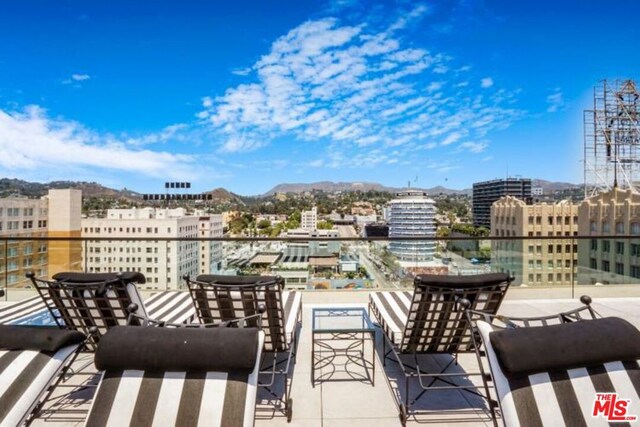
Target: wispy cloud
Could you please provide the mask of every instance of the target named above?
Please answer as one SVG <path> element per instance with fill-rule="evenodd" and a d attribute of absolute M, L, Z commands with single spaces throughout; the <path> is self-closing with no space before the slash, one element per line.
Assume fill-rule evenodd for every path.
<path fill-rule="evenodd" d="M 232 74 L 240 76 L 246 76 L 250 74 L 251 70 L 252 69 L 248 67 L 246 68 L 238 68 L 231 71 Z"/>
<path fill-rule="evenodd" d="M 465 143 L 461 143 L 458 147 L 458 151 L 467 151 L 473 153 L 481 153 L 485 151 L 489 144 L 486 142 L 463 142 Z"/>
<path fill-rule="evenodd" d="M 547 112 L 551 113 L 559 111 L 564 108 L 565 104 L 563 93 L 560 88 L 555 88 L 552 94 L 551 94 L 546 97 L 546 101 L 548 106 L 547 108 Z"/>
<path fill-rule="evenodd" d="M 78 84 L 85 81 L 90 80 L 91 76 L 88 74 L 84 74 L 74 73 L 76 74 L 72 74 L 69 78 L 63 80 L 62 83 L 66 85 L 74 84 Z"/>
<path fill-rule="evenodd" d="M 15 112 L 0 111 L 0 150 L 3 154 L 0 158 L 0 171 L 32 171 L 43 168 L 64 171 L 67 167 L 128 172 L 126 173 L 160 178 L 167 177 L 179 179 L 193 177 L 192 164 L 195 159 L 188 155 L 177 154 L 161 151 L 155 151 L 129 148 L 125 143 L 110 135 L 99 134 L 88 129 L 75 122 L 48 117 L 45 111 L 37 106 L 29 106 L 21 111 Z"/>
<path fill-rule="evenodd" d="M 333 18 L 320 19 L 306 22 L 276 40 L 268 52 L 251 67 L 256 77 L 250 81 L 227 89 L 224 94 L 215 98 L 205 98 L 198 116 L 221 140 L 219 151 L 229 153 L 256 150 L 284 136 L 294 137 L 298 141 L 326 141 L 334 152 L 324 165 L 330 167 L 340 160 L 346 165 L 364 165 L 371 161 L 375 164 L 393 159 L 372 160 L 362 149 L 384 151 L 397 146 L 399 153 L 394 159 L 400 159 L 421 148 L 484 139 L 490 130 L 506 128 L 520 113 L 509 105 L 512 100 L 502 91 L 481 91 L 466 84 L 470 77 L 468 66 L 454 66 L 448 55 L 413 46 L 403 46 L 402 32 L 408 21 L 417 19 L 429 12 L 425 6 L 417 6 L 411 13 L 378 30 L 368 23 L 344 24 Z M 481 88 L 493 86 L 493 80 L 487 76 L 481 80 Z M 464 80 L 457 77 L 463 70 Z M 470 150 L 478 147 L 464 146 Z"/>
<path fill-rule="evenodd" d="M 482 88 L 489 88 L 493 86 L 494 84 L 493 79 L 489 77 L 486 77 L 481 79 L 481 84 L 480 84 Z"/>

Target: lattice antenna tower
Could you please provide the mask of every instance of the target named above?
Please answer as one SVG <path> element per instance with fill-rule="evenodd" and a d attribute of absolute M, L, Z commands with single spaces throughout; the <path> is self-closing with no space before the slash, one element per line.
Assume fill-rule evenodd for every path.
<path fill-rule="evenodd" d="M 600 86 L 594 88 L 594 103 L 593 110 L 584 110 L 584 164 L 585 198 L 615 188 L 631 188 L 636 191 L 640 190 L 640 94 L 636 82 L 632 80 L 624 80 L 608 81 L 604 80 Z"/>

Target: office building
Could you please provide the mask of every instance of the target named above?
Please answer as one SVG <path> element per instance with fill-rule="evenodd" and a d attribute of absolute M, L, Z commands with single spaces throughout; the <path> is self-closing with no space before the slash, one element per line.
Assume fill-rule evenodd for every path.
<path fill-rule="evenodd" d="M 317 229 L 317 223 L 318 219 L 317 212 L 317 207 L 314 206 L 311 210 L 307 211 L 303 211 L 301 214 L 301 223 L 300 228 L 307 230 L 314 231 Z"/>
<path fill-rule="evenodd" d="M 396 194 L 397 198 L 390 201 L 388 205 L 389 209 L 389 238 L 410 237 L 425 237 L 434 238 L 436 234 L 435 217 L 436 210 L 434 201 L 428 197 L 424 191 L 408 190 Z M 406 240 L 402 241 L 390 241 L 389 249 L 402 263 L 414 264 L 426 261 L 431 261 L 435 252 L 435 241 Z"/>
<path fill-rule="evenodd" d="M 17 198 L 8 198 L 0 199 L 0 238 L 17 237 L 56 237 L 60 238 L 79 237 L 80 230 L 81 202 L 82 194 L 80 190 L 63 189 L 65 190 L 49 190 L 48 195 L 39 199 Z M 46 278 L 60 271 L 79 270 L 81 265 L 80 241 L 49 241 L 43 240 L 21 241 L 10 241 L 0 242 L 0 250 L 2 254 L 6 253 L 6 258 L 0 257 L 0 287 L 26 287 L 32 283 L 25 278 L 26 272 L 33 271 L 39 278 Z"/>
<path fill-rule="evenodd" d="M 504 196 L 513 196 L 526 202 L 531 200 L 531 179 L 510 178 L 474 183 L 473 187 L 472 206 L 473 226 L 482 226 L 488 228 L 491 226 L 491 207 L 494 202 Z"/>
<path fill-rule="evenodd" d="M 139 209 L 108 209 L 106 218 L 88 218 L 82 220 L 82 236 L 89 239 L 93 237 L 110 238 L 119 240 L 87 240 L 83 260 L 87 272 L 101 273 L 123 271 L 139 271 L 145 275 L 147 283 L 141 287 L 148 289 L 178 289 L 183 286 L 182 276 L 186 274 L 196 277 L 199 273 L 216 271 L 221 264 L 221 251 L 219 242 L 179 240 L 188 238 L 207 237 L 222 237 L 222 218 L 217 215 L 205 216 L 187 215 L 184 208 L 168 209 L 145 208 Z M 172 240 L 151 240 L 155 238 Z"/>
<path fill-rule="evenodd" d="M 573 237 L 578 234 L 578 206 L 568 201 L 550 204 L 545 203 L 527 204 L 522 200 L 511 196 L 504 196 L 494 203 L 491 208 L 491 237 L 516 237 L 518 239 L 492 240 L 492 266 L 495 271 L 511 273 L 515 278 L 514 284 L 524 284 L 530 286 L 569 286 L 574 282 L 577 263 L 577 245 Z M 535 239 L 542 236 L 548 237 L 544 239 Z"/>
<path fill-rule="evenodd" d="M 578 279 L 580 284 L 637 284 L 640 280 L 640 194 L 631 189 L 616 189 L 585 199 L 578 207 L 579 226 L 578 231 L 581 236 L 592 236 L 592 239 L 581 239 L 578 244 Z"/>

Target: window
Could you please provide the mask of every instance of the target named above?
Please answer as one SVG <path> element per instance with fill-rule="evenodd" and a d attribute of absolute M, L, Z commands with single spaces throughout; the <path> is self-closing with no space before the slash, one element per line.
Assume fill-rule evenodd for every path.
<path fill-rule="evenodd" d="M 593 250 L 597 250 L 598 248 L 598 243 L 596 239 L 591 239 L 590 242 L 590 249 Z"/>
<path fill-rule="evenodd" d="M 610 224 L 607 222 L 603 222 L 602 225 L 602 232 L 606 234 L 606 233 L 610 233 Z"/>
<path fill-rule="evenodd" d="M 548 245 L 548 253 L 551 254 L 553 253 L 554 246 L 552 245 Z"/>
<path fill-rule="evenodd" d="M 529 217 L 528 218 L 528 225 L 533 225 L 533 222 L 534 220 L 532 216 L 531 216 Z"/>
<path fill-rule="evenodd" d="M 640 233 L 640 223 L 638 222 L 633 222 L 635 223 L 631 223 L 631 234 L 635 235 L 639 235 Z"/>
<path fill-rule="evenodd" d="M 610 241 L 606 240 L 605 239 L 602 243 L 602 251 L 607 253 L 610 252 Z"/>
<path fill-rule="evenodd" d="M 593 269 L 597 269 L 597 260 L 594 258 L 590 258 L 590 268 Z"/>
<path fill-rule="evenodd" d="M 541 225 L 542 221 L 541 216 L 536 216 L 536 225 Z"/>
<path fill-rule="evenodd" d="M 616 274 L 623 275 L 624 273 L 624 264 L 620 263 L 616 263 L 615 266 Z"/>
<path fill-rule="evenodd" d="M 553 260 L 548 260 L 547 265 L 549 269 L 553 269 L 553 264 L 554 266 Z"/>
<path fill-rule="evenodd" d="M 528 248 L 528 252 L 532 254 L 534 251 L 534 247 L 533 245 L 529 245 Z"/>
<path fill-rule="evenodd" d="M 19 208 L 8 208 L 7 211 L 7 216 L 11 217 L 12 216 L 19 216 Z"/>
<path fill-rule="evenodd" d="M 8 221 L 7 224 L 7 230 L 18 230 L 19 228 L 19 221 Z"/>
<path fill-rule="evenodd" d="M 616 242 L 616 254 L 624 255 L 624 242 Z"/>
<path fill-rule="evenodd" d="M 640 245 L 636 244 L 631 244 L 630 247 L 631 255 L 634 256 L 640 256 Z"/>
<path fill-rule="evenodd" d="M 593 233 L 597 232 L 597 228 L 596 223 L 595 221 L 590 221 L 590 232 Z"/>
<path fill-rule="evenodd" d="M 603 260 L 602 263 L 602 270 L 606 272 L 609 272 L 610 270 L 610 262 L 607 260 Z"/>
<path fill-rule="evenodd" d="M 630 271 L 630 273 L 631 277 L 636 278 L 640 278 L 640 267 L 638 266 L 631 266 Z"/>
<path fill-rule="evenodd" d="M 552 281 L 553 283 L 553 273 L 549 273 L 548 276 L 548 277 L 547 281 L 551 283 Z"/>
<path fill-rule="evenodd" d="M 553 225 L 553 218 L 552 216 L 548 216 L 548 225 Z"/>
<path fill-rule="evenodd" d="M 616 234 L 624 234 L 624 224 L 621 222 L 616 222 L 615 228 L 616 230 Z"/>
<path fill-rule="evenodd" d="M 566 225 L 570 225 L 571 217 L 567 216 L 564 219 L 564 224 Z"/>

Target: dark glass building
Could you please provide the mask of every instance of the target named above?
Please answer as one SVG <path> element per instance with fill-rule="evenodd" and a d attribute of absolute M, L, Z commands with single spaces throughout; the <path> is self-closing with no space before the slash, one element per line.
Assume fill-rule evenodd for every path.
<path fill-rule="evenodd" d="M 531 179 L 513 178 L 508 178 L 481 182 L 473 184 L 472 208 L 473 222 L 473 226 L 482 226 L 490 229 L 490 217 L 491 205 L 500 198 L 508 195 L 516 197 L 528 203 L 531 203 Z"/>

